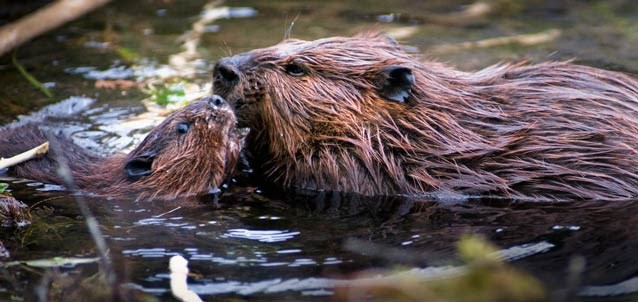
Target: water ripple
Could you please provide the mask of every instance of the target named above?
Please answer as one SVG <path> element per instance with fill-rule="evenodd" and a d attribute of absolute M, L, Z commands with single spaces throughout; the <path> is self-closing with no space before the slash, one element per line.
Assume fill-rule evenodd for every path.
<path fill-rule="evenodd" d="M 142 249 L 128 250 L 123 250 L 122 253 L 124 255 L 136 256 L 140 256 L 144 258 L 153 258 L 168 257 L 172 256 L 179 255 L 179 253 L 169 251 L 164 248 L 140 248 Z"/>
<path fill-rule="evenodd" d="M 244 239 L 255 240 L 261 242 L 270 243 L 286 241 L 295 237 L 301 233 L 297 231 L 279 230 L 258 230 L 236 229 L 229 229 L 226 234 L 222 235 L 223 238 L 239 238 Z"/>

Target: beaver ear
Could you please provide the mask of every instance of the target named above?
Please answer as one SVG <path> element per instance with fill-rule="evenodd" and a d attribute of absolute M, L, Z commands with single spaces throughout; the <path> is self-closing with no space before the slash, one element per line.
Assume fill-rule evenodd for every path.
<path fill-rule="evenodd" d="M 379 86 L 378 90 L 381 96 L 389 100 L 401 103 L 407 101 L 409 94 L 414 83 L 414 76 L 412 73 L 411 69 L 403 66 L 392 65 L 384 68 L 379 74 L 378 79 Z"/>
<path fill-rule="evenodd" d="M 129 160 L 124 168 L 126 174 L 129 178 L 136 179 L 140 178 L 140 177 L 149 175 L 153 172 L 151 171 L 153 161 L 157 153 L 155 150 L 151 150 L 136 156 Z"/>

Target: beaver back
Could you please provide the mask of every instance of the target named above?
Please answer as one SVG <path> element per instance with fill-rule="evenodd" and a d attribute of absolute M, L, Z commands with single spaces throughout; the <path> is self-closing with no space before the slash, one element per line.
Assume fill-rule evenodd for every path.
<path fill-rule="evenodd" d="M 535 200 L 580 199 L 622 199 L 638 197 L 638 81 L 623 74 L 564 62 L 503 64 L 468 73 L 437 62 L 425 61 L 407 53 L 396 42 L 376 34 L 365 34 L 349 38 L 337 37 L 311 41 L 287 40 L 269 48 L 259 49 L 220 60 L 214 70 L 214 90 L 235 105 L 240 123 L 252 128 L 248 144 L 259 169 L 272 181 L 283 186 L 355 192 L 368 195 L 415 194 L 437 191 L 455 192 L 469 195 L 496 196 Z"/>

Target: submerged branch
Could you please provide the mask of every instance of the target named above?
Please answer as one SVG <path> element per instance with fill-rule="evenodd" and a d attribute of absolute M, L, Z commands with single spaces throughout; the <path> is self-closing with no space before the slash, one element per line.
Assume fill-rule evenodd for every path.
<path fill-rule="evenodd" d="M 0 28 L 0 56 L 29 40 L 45 32 L 55 28 L 69 21 L 77 18 L 109 2 L 111 0 L 59 0 L 44 7 L 33 13 Z"/>
<path fill-rule="evenodd" d="M 49 149 L 49 144 L 50 143 L 46 142 L 34 148 L 9 158 L 0 158 L 0 169 L 7 168 L 21 163 L 29 160 L 35 158 L 39 157 L 47 153 Z"/>
<path fill-rule="evenodd" d="M 423 23 L 431 23 L 450 26 L 465 26 L 477 23 L 483 20 L 494 12 L 495 8 L 493 4 L 481 1 L 478 1 L 469 5 L 462 10 L 461 11 L 447 14 L 424 14 L 421 18 Z"/>
<path fill-rule="evenodd" d="M 85 219 L 88 230 L 94 242 L 99 258 L 100 267 L 104 275 L 106 282 L 111 290 L 114 298 L 119 294 L 116 288 L 116 277 L 112 266 L 112 262 L 108 252 L 108 247 L 101 231 L 97 220 L 91 211 L 84 197 L 80 194 L 76 194 L 74 197 L 82 215 Z M 60 143 L 54 136 L 47 133 L 47 136 L 51 144 L 52 149 L 56 151 L 57 156 L 56 159 L 58 163 L 58 174 L 67 188 L 73 192 L 77 192 L 78 188 L 73 178 L 67 158 L 62 155 Z"/>
<path fill-rule="evenodd" d="M 522 34 L 518 35 L 492 38 L 481 40 L 464 42 L 456 44 L 444 44 L 433 47 L 428 51 L 438 53 L 443 53 L 473 49 L 494 47 L 512 44 L 518 44 L 527 46 L 540 44 L 550 42 L 560 37 L 561 31 L 557 29 L 551 29 L 549 30 L 532 34 Z"/>

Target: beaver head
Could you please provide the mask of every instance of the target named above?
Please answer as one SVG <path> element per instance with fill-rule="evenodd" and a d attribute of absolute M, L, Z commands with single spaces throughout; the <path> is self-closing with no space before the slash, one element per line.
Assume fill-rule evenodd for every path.
<path fill-rule="evenodd" d="M 526 198 L 597 198 L 612 199 L 638 196 L 638 163 L 625 158 L 638 150 L 638 139 L 635 135 L 638 81 L 623 74 L 562 62 L 552 62 L 532 65 L 506 64 L 491 66 L 477 72 L 463 72 L 437 62 L 423 61 L 407 52 L 393 40 L 378 34 L 364 34 L 349 38 L 335 37 L 312 41 L 286 40 L 276 45 L 221 59 L 214 68 L 214 92 L 223 96 L 235 106 L 239 123 L 251 128 L 247 146 L 254 159 L 254 167 L 266 175 L 270 181 L 288 187 L 355 192 L 368 195 L 433 192 L 459 192 L 465 195 L 493 195 Z"/>
<path fill-rule="evenodd" d="M 329 133 L 340 129 L 326 129 L 334 119 L 342 119 L 354 115 L 360 116 L 366 113 L 366 107 L 388 106 L 388 101 L 402 103 L 408 100 L 414 80 L 412 72 L 412 60 L 396 42 L 385 36 L 362 36 L 352 38 L 330 38 L 313 41 L 286 40 L 272 47 L 252 51 L 220 60 L 214 68 L 214 92 L 223 96 L 236 107 L 240 123 L 246 123 L 257 129 L 256 136 L 275 127 L 278 133 L 270 133 L 283 138 L 272 141 L 280 141 L 301 143 L 308 139 L 307 134 Z"/>
<path fill-rule="evenodd" d="M 137 147 L 127 155 L 122 171 L 125 175 L 123 181 L 129 185 L 118 187 L 122 189 L 130 187 L 132 191 L 143 192 L 139 197 L 168 198 L 183 195 L 205 193 L 218 187 L 237 162 L 246 132 L 236 128 L 236 119 L 231 107 L 220 96 L 213 96 L 190 104 L 166 118 L 160 125 L 153 129 Z"/>
<path fill-rule="evenodd" d="M 219 60 L 214 69 L 214 92 L 224 97 L 235 106 L 239 124 L 251 128 L 248 146 L 257 164 L 273 181 L 289 186 L 300 186 L 308 188 L 353 191 L 364 193 L 378 193 L 395 191 L 394 181 L 384 181 L 383 168 L 377 167 L 376 162 L 381 158 L 379 144 L 404 144 L 405 136 L 392 121 L 394 116 L 405 115 L 425 93 L 423 86 L 414 85 L 419 72 L 420 81 L 431 81 L 435 89 L 443 85 L 436 84 L 437 78 L 426 74 L 416 67 L 419 63 L 391 38 L 377 34 L 363 34 L 351 38 L 335 37 L 312 41 L 286 40 L 272 47 L 252 51 Z M 392 135 L 391 141 L 374 139 L 381 132 Z"/>

